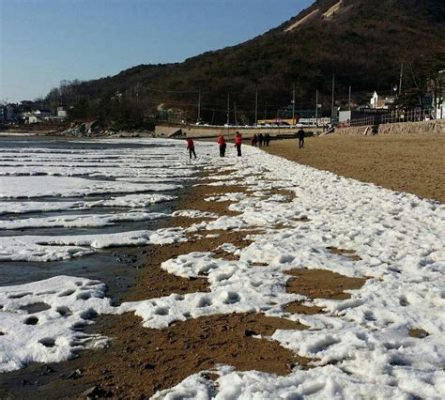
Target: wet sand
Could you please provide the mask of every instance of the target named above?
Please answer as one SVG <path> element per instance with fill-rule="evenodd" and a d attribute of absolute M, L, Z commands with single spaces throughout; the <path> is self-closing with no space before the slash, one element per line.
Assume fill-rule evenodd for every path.
<path fill-rule="evenodd" d="M 304 149 L 298 150 L 298 139 L 292 139 L 272 141 L 269 147 L 263 148 L 268 152 L 318 169 L 330 171 L 336 174 L 375 184 L 393 190 L 412 193 L 425 198 L 437 200 L 445 203 L 445 135 L 435 134 L 417 135 L 357 136 L 339 136 L 331 135 L 327 136 L 306 138 Z"/>

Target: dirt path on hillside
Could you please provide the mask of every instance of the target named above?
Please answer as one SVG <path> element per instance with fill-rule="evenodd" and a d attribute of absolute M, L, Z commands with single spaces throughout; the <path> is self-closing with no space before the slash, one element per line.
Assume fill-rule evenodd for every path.
<path fill-rule="evenodd" d="M 299 151 L 296 139 L 272 141 L 270 146 L 263 149 L 271 153 L 318 169 L 330 171 L 343 176 L 350 177 L 365 182 L 370 182 L 389 189 L 412 193 L 422 197 L 445 202 L 445 135 L 413 135 L 375 136 L 371 137 L 359 136 L 331 136 L 305 138 L 305 148 Z"/>

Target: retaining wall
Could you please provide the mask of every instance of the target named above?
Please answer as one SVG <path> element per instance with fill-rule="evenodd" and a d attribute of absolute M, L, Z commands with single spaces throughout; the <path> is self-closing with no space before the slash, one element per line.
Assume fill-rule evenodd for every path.
<path fill-rule="evenodd" d="M 262 134 L 268 133 L 272 136 L 288 136 L 295 135 L 300 128 L 295 128 L 283 127 L 279 128 L 271 127 L 256 128 L 246 127 L 231 127 L 209 126 L 202 126 L 174 124 L 161 124 L 155 126 L 155 136 L 174 137 L 208 138 L 224 135 L 226 138 L 233 138 L 238 130 L 242 134 L 243 138 L 250 138 L 255 134 L 264 133 Z M 317 134 L 322 129 L 316 128 L 304 128 L 305 131 Z"/>
<path fill-rule="evenodd" d="M 378 134 L 383 135 L 415 134 L 445 134 L 445 118 L 440 120 L 414 122 L 410 122 L 387 124 L 382 124 L 378 126 Z M 354 127 L 340 128 L 335 130 L 335 135 L 372 135 L 372 126 L 361 126 L 359 127 Z"/>

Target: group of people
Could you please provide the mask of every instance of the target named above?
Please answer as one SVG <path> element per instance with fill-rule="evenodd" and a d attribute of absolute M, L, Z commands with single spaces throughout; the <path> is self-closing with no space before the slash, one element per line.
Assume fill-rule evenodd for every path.
<path fill-rule="evenodd" d="M 219 149 L 220 157 L 225 157 L 225 155 L 227 144 L 225 139 L 223 135 L 221 135 L 220 137 L 219 135 L 217 142 L 219 146 Z M 190 159 L 194 158 L 196 159 L 197 158 L 195 150 L 194 141 L 190 138 L 186 138 L 187 144 L 187 149 L 189 152 Z M 234 144 L 237 152 L 237 156 L 242 156 L 241 152 L 242 138 L 241 134 L 237 131 L 234 140 Z"/>
<path fill-rule="evenodd" d="M 254 134 L 251 140 L 252 147 L 253 146 L 257 146 L 257 143 L 259 147 L 265 146 L 269 146 L 270 141 L 270 137 L 269 133 L 266 133 L 264 136 L 261 132 L 259 135 Z"/>
<path fill-rule="evenodd" d="M 254 134 L 251 140 L 252 147 L 259 145 L 259 147 L 265 146 L 269 146 L 270 140 L 270 136 L 267 132 L 264 136 L 261 132 L 259 135 Z M 217 142 L 219 147 L 219 151 L 220 157 L 225 157 L 225 155 L 227 144 L 225 139 L 223 135 L 218 137 Z M 234 144 L 237 152 L 237 156 L 240 157 L 241 155 L 242 136 L 240 132 L 236 132 L 234 139 Z M 190 159 L 197 158 L 195 150 L 194 142 L 191 138 L 187 138 L 187 149 L 189 152 Z M 300 129 L 297 133 L 299 147 L 300 149 L 304 148 L 304 143 L 305 133 L 303 129 Z"/>

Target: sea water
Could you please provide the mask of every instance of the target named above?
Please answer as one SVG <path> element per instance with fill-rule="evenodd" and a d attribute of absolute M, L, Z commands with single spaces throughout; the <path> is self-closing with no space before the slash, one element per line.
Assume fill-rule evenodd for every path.
<path fill-rule="evenodd" d="M 101 280 L 114 290 L 127 288 L 132 271 L 142 265 L 144 261 L 136 246 L 150 243 L 151 234 L 171 215 L 185 182 L 192 180 L 195 173 L 191 165 L 186 163 L 183 142 L 155 139 L 118 139 L 86 140 L 59 138 L 25 137 L 10 137 L 0 139 L 0 286 L 26 283 L 61 275 L 67 275 Z M 163 240 L 172 240 L 167 233 Z"/>

